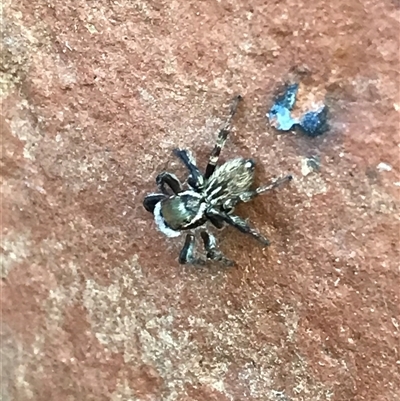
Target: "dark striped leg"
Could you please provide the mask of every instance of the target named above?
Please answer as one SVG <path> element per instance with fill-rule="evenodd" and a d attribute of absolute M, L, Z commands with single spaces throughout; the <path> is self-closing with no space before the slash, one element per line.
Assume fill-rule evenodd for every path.
<path fill-rule="evenodd" d="M 224 220 L 219 217 L 215 215 L 207 215 L 207 217 L 210 221 L 216 228 L 221 229 L 224 225 Z"/>
<path fill-rule="evenodd" d="M 175 195 L 182 191 L 182 187 L 180 182 L 178 178 L 173 174 L 168 172 L 162 172 L 157 176 L 156 181 L 157 185 L 161 192 L 167 195 L 170 195 L 169 191 L 167 190 L 166 185 L 168 185 Z"/>
<path fill-rule="evenodd" d="M 230 200 L 223 206 L 227 209 L 231 209 L 241 202 L 248 202 L 253 199 L 259 195 L 263 193 L 268 192 L 292 180 L 292 175 L 286 175 L 288 176 L 278 178 L 274 180 L 268 184 L 259 187 L 254 190 L 244 192 L 235 199 Z"/>
<path fill-rule="evenodd" d="M 292 180 L 294 176 L 290 175 L 286 175 L 288 176 L 281 177 L 276 179 L 272 181 L 268 184 L 259 187 L 253 191 L 255 193 L 252 197 L 251 199 L 258 195 L 262 194 L 263 193 L 268 192 Z"/>
<path fill-rule="evenodd" d="M 184 245 L 180 253 L 179 258 L 179 263 L 182 264 L 203 265 L 205 264 L 205 260 L 198 258 L 195 257 L 194 254 L 195 236 L 191 234 L 187 234 L 186 237 Z"/>
<path fill-rule="evenodd" d="M 229 214 L 223 212 L 215 211 L 214 213 L 222 218 L 225 222 L 234 227 L 243 233 L 247 234 L 252 236 L 260 242 L 265 246 L 268 246 L 270 243 L 268 239 L 247 224 L 246 221 L 235 215 Z"/>
<path fill-rule="evenodd" d="M 188 169 L 190 173 L 190 176 L 188 180 L 188 184 L 193 188 L 197 189 L 201 189 L 204 184 L 204 178 L 197 166 L 195 160 L 189 150 L 174 149 L 173 151 L 176 156 L 181 160 Z"/>
<path fill-rule="evenodd" d="M 213 260 L 221 262 L 225 265 L 228 266 L 233 266 L 235 263 L 224 256 L 221 251 L 217 248 L 216 240 L 215 236 L 210 233 L 206 231 L 202 231 L 201 236 L 203 240 L 205 249 L 207 253 L 207 258 Z"/>
<path fill-rule="evenodd" d="M 143 205 L 148 212 L 153 213 L 156 205 L 158 203 L 162 200 L 166 198 L 166 195 L 162 194 L 149 194 L 144 198 Z"/>
<path fill-rule="evenodd" d="M 224 125 L 220 130 L 213 150 L 210 155 L 208 164 L 206 168 L 205 179 L 208 179 L 212 175 L 215 170 L 216 166 L 218 162 L 219 156 L 224 145 L 231 128 L 231 123 L 234 116 L 237 110 L 238 104 L 242 97 L 239 95 L 234 98 L 231 106 L 230 113 L 227 120 Z"/>

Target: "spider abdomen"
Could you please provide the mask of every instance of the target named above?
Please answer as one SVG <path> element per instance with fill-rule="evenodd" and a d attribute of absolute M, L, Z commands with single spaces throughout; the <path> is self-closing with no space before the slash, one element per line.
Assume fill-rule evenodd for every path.
<path fill-rule="evenodd" d="M 242 193 L 248 191 L 253 183 L 255 163 L 250 159 L 239 158 L 228 161 L 216 169 L 210 178 L 206 182 L 204 190 L 205 197 L 209 203 L 214 205 L 226 202 L 225 201 L 239 197 Z"/>

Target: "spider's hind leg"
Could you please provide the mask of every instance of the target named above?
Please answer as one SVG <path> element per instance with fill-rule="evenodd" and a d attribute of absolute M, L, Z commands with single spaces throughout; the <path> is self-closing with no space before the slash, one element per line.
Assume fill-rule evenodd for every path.
<path fill-rule="evenodd" d="M 245 203 L 250 201 L 259 195 L 272 190 L 292 180 L 292 175 L 288 175 L 283 177 L 278 178 L 265 185 L 259 187 L 254 190 L 250 190 L 242 193 L 236 198 L 228 200 L 224 206 L 226 212 L 233 209 L 237 204 L 241 202 Z"/>
<path fill-rule="evenodd" d="M 209 161 L 206 168 L 205 177 L 206 179 L 210 177 L 214 172 L 222 149 L 226 141 L 228 135 L 231 129 L 231 123 L 233 118 L 236 113 L 239 101 L 243 98 L 239 95 L 234 98 L 231 106 L 230 113 L 226 121 L 223 126 L 219 131 L 215 146 L 211 153 L 209 157 Z"/>
<path fill-rule="evenodd" d="M 294 176 L 290 175 L 289 175 L 282 177 L 278 178 L 263 186 L 261 186 L 257 188 L 252 192 L 256 193 L 252 196 L 254 197 L 263 193 L 268 192 L 292 180 Z"/>

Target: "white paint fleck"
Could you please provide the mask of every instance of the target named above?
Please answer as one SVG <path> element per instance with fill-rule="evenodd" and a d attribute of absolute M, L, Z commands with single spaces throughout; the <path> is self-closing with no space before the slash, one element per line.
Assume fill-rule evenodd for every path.
<path fill-rule="evenodd" d="M 386 171 L 384 172 L 390 172 L 392 170 L 392 166 L 386 163 L 382 162 L 380 162 L 377 166 L 378 171 L 382 172 Z"/>
<path fill-rule="evenodd" d="M 319 162 L 318 158 L 314 157 L 310 157 L 312 158 L 303 158 L 301 161 L 301 171 L 303 176 L 306 176 L 318 170 L 319 166 Z"/>
<path fill-rule="evenodd" d="M 313 172 L 313 171 L 312 167 L 311 169 L 307 162 L 307 159 L 303 159 L 301 162 L 301 171 L 303 176 L 307 176 L 309 174 Z"/>

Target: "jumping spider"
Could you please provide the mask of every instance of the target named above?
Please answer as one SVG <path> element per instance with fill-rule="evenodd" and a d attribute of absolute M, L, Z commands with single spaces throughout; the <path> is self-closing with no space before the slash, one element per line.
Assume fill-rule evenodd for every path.
<path fill-rule="evenodd" d="M 179 236 L 183 230 L 190 230 L 205 225 L 208 220 L 217 228 L 222 228 L 225 222 L 246 234 L 250 234 L 264 246 L 270 245 L 268 239 L 249 226 L 244 219 L 232 214 L 237 203 L 248 202 L 257 196 L 271 190 L 292 179 L 291 175 L 276 179 L 269 184 L 250 190 L 254 176 L 255 162 L 250 159 L 239 158 L 231 160 L 217 167 L 218 159 L 231 128 L 231 123 L 241 97 L 237 96 L 233 101 L 228 119 L 219 131 L 216 143 L 210 155 L 204 176 L 200 171 L 190 151 L 175 148 L 174 153 L 183 163 L 189 171 L 189 176 L 187 180 L 188 189 L 183 189 L 181 183 L 174 174 L 167 172 L 160 173 L 155 180 L 161 193 L 153 193 L 146 196 L 143 203 L 146 210 L 153 213 L 158 230 L 162 232 L 169 237 Z M 218 250 L 215 237 L 203 227 L 200 232 L 208 258 L 230 265 L 235 263 L 228 259 Z M 192 233 L 188 233 L 183 247 L 180 253 L 179 260 L 180 264 L 204 264 L 205 260 L 194 256 L 195 237 Z M 172 191 L 172 195 L 166 187 L 166 184 Z"/>

